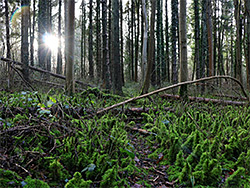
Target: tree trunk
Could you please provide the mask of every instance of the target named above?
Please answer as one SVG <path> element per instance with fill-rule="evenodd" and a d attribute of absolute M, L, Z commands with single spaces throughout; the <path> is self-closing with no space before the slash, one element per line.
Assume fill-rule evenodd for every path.
<path fill-rule="evenodd" d="M 110 79 L 109 62 L 108 44 L 107 37 L 107 0 L 103 0 L 102 3 L 102 27 L 103 45 L 103 59 L 102 57 L 103 63 L 102 61 L 103 67 L 103 72 L 104 88 L 108 90 L 110 90 L 111 86 Z"/>
<path fill-rule="evenodd" d="M 97 7 L 96 8 L 96 67 L 97 75 L 97 79 L 101 80 L 102 70 L 101 66 L 101 60 L 100 47 L 101 43 L 100 26 L 100 0 L 97 0 L 96 3 Z"/>
<path fill-rule="evenodd" d="M 90 0 L 89 3 L 89 47 L 88 45 L 89 51 L 89 78 L 92 79 L 94 78 L 94 73 L 93 56 L 93 22 L 92 24 L 93 20 L 92 18 L 93 16 L 93 0 Z"/>
<path fill-rule="evenodd" d="M 33 0 L 33 14 L 32 19 L 33 17 L 32 22 L 32 27 L 30 27 L 30 62 L 31 66 L 34 66 L 34 45 L 35 31 L 36 19 L 35 21 L 36 15 L 36 0 Z M 31 23 L 31 18 L 30 21 Z M 31 14 L 30 15 L 31 17 Z"/>
<path fill-rule="evenodd" d="M 113 55 L 112 59 L 114 68 L 113 75 L 113 92 L 116 94 L 122 95 L 122 80 L 120 64 L 120 52 L 119 45 L 120 47 L 119 40 L 119 1 L 117 0 L 112 0 L 112 37 L 112 55 Z"/>
<path fill-rule="evenodd" d="M 209 64 L 209 75 L 207 76 L 213 76 L 214 72 L 214 62 L 213 57 L 214 59 L 213 52 L 213 42 L 212 27 L 212 23 L 211 16 L 212 18 L 211 8 L 212 4 L 211 6 L 211 0 L 207 0 L 207 23 L 208 39 L 208 48 Z"/>
<path fill-rule="evenodd" d="M 120 48 L 121 54 L 120 52 L 121 58 L 121 66 L 122 82 L 122 86 L 126 85 L 125 84 L 124 75 L 124 65 L 123 60 L 124 56 L 123 52 L 124 54 L 123 49 L 123 11 L 122 0 L 120 0 L 120 42 L 121 40 L 120 44 Z"/>
<path fill-rule="evenodd" d="M 172 25 L 171 29 L 172 37 L 172 83 L 175 84 L 178 82 L 178 78 L 177 63 L 177 35 L 178 21 L 177 16 L 178 18 L 178 0 L 171 0 L 172 14 Z"/>
<path fill-rule="evenodd" d="M 153 75 L 155 72 L 156 74 L 156 83 L 159 88 L 161 84 L 161 66 L 162 59 L 161 48 L 162 50 L 163 46 L 161 46 L 161 39 L 160 30 L 161 18 L 160 20 L 161 14 L 161 10 L 160 12 L 161 6 L 161 1 L 159 0 L 157 0 L 157 24 L 156 33 L 157 43 L 156 56 L 157 54 L 156 59 L 156 72 L 154 71 Z"/>
<path fill-rule="evenodd" d="M 66 75 L 66 67 L 67 67 L 66 63 L 67 59 L 66 60 L 67 54 L 67 50 L 68 52 L 67 47 L 68 47 L 67 42 L 68 32 L 67 28 L 68 29 L 67 27 L 68 23 L 67 24 L 68 20 L 68 15 L 67 17 L 68 13 L 68 1 L 70 0 L 64 0 L 64 24 L 65 28 L 64 37 L 65 44 L 64 51 L 65 62 L 64 75 Z"/>
<path fill-rule="evenodd" d="M 242 41 L 242 28 L 240 8 L 241 6 L 241 0 L 240 1 L 236 0 L 234 0 L 235 11 L 236 29 L 236 53 L 235 70 L 236 78 L 242 82 L 242 45 L 241 47 Z"/>
<path fill-rule="evenodd" d="M 62 0 L 59 0 L 59 4 L 58 7 L 59 5 L 58 16 L 58 45 L 57 60 L 57 66 L 56 73 L 58 74 L 62 74 L 62 58 L 61 43 L 61 34 L 62 36 L 61 31 L 61 14 Z"/>
<path fill-rule="evenodd" d="M 194 32 L 195 40 L 195 55 L 194 59 L 195 59 L 194 63 L 196 64 L 196 79 L 199 79 L 201 77 L 200 72 L 200 57 L 199 55 L 200 51 L 199 53 L 200 47 L 200 24 L 199 7 L 199 0 L 194 0 L 194 6 L 195 22 L 195 28 Z M 197 87 L 199 87 L 198 85 Z"/>
<path fill-rule="evenodd" d="M 166 62 L 164 48 L 164 38 L 163 23 L 163 0 L 161 0 L 160 13 L 160 29 L 161 45 L 161 60 L 162 58 L 161 67 L 161 80 L 164 81 L 166 80 L 166 73 L 167 75 L 166 68 Z"/>
<path fill-rule="evenodd" d="M 136 33 L 135 36 L 135 82 L 139 81 L 138 80 L 138 61 L 139 57 L 138 59 L 139 53 L 139 41 L 140 29 L 139 24 L 140 26 L 140 18 L 139 11 L 140 3 L 138 2 L 137 1 L 135 10 L 137 14 L 137 24 L 138 22 L 137 27 L 135 23 L 135 29 L 138 29 L 134 31 L 136 32 L 134 33 Z M 136 24 L 136 21 L 135 22 Z"/>
<path fill-rule="evenodd" d="M 28 40 L 29 30 L 29 0 L 22 0 L 21 2 L 21 6 L 23 7 L 21 11 L 22 11 L 21 24 L 22 24 L 21 35 L 21 60 L 23 64 L 22 70 L 24 79 L 27 81 L 29 81 L 29 67 L 28 69 L 29 63 L 29 44 Z"/>
<path fill-rule="evenodd" d="M 6 54 L 7 58 L 11 58 L 11 54 L 10 39 L 10 32 L 9 27 L 10 29 L 9 20 L 9 15 L 8 2 L 7 0 L 3 1 L 5 2 L 5 18 L 6 34 L 6 40 L 7 52 Z M 11 88 L 13 84 L 13 80 L 12 76 L 13 76 L 12 70 L 10 66 L 10 64 L 8 64 L 8 88 Z"/>
<path fill-rule="evenodd" d="M 214 43 L 213 48 L 213 56 L 214 66 L 213 71 L 214 69 L 214 73 L 213 75 L 217 74 L 216 73 L 216 69 L 217 65 L 216 67 L 217 59 L 217 28 L 218 20 L 217 13 L 218 9 L 217 0 L 214 0 L 214 5 L 213 10 L 214 8 L 213 14 L 214 12 L 213 21 L 213 45 Z"/>
<path fill-rule="evenodd" d="M 245 6 L 247 23 L 246 26 L 246 36 L 247 40 L 246 47 L 246 58 L 247 56 L 246 60 L 247 74 L 247 86 L 249 90 L 250 88 L 250 2 L 249 0 L 245 0 Z"/>
<path fill-rule="evenodd" d="M 39 7 L 38 14 L 38 64 L 40 68 L 45 69 L 45 64 L 48 50 L 47 49 L 45 45 L 43 40 L 43 36 L 45 35 L 47 27 L 46 14 L 46 2 L 43 0 L 39 0 L 39 2 L 38 9 Z"/>
<path fill-rule="evenodd" d="M 145 79 L 145 77 L 147 62 L 147 50 L 148 34 L 148 26 L 147 13 L 145 0 L 142 0 L 143 17 L 144 26 L 143 41 L 142 59 L 142 81 L 146 80 Z"/>
<path fill-rule="evenodd" d="M 51 0 L 48 0 L 46 5 L 48 6 L 46 7 L 47 13 L 47 30 L 48 28 L 47 32 L 50 34 L 52 34 L 52 5 Z M 47 69 L 45 70 L 51 71 L 51 49 L 48 49 L 47 60 L 46 65 Z M 49 80 L 49 76 L 51 75 L 47 74 L 46 77 L 47 80 Z"/>
<path fill-rule="evenodd" d="M 186 10 L 186 0 L 180 0 L 180 8 L 179 25 L 180 47 L 180 82 L 184 82 L 187 81 L 188 77 L 188 72 L 187 63 L 188 65 L 187 58 L 187 28 L 186 17 L 187 19 Z M 187 85 L 182 85 L 180 88 L 180 96 L 184 98 L 187 98 Z"/>
<path fill-rule="evenodd" d="M 135 8 L 134 7 L 134 0 L 131 0 L 131 34 L 130 32 L 131 36 L 130 40 L 131 48 L 131 53 L 130 51 L 131 59 L 131 66 L 132 76 L 131 80 L 134 81 L 135 81 L 135 73 L 134 58 L 134 22 L 135 18 L 134 13 Z"/>
<path fill-rule="evenodd" d="M 152 71 L 154 57 L 154 45 L 155 35 L 154 37 L 155 18 L 156 0 L 151 0 L 152 5 L 151 10 L 150 30 L 150 36 L 149 47 L 148 62 L 146 76 L 142 90 L 141 94 L 142 93 L 143 94 L 148 92 L 150 84 L 150 79 Z"/>
<path fill-rule="evenodd" d="M 166 0 L 165 3 L 165 9 L 166 13 L 165 18 L 166 19 L 165 22 L 166 22 L 165 24 L 165 28 L 166 44 L 166 69 L 167 69 L 166 72 L 167 75 L 166 76 L 168 82 L 170 82 L 170 60 L 169 55 L 170 57 L 169 48 L 169 31 L 168 16 L 168 0 Z"/>
<path fill-rule="evenodd" d="M 67 48 L 68 52 L 65 54 L 67 54 L 66 61 L 67 68 L 66 69 L 66 90 L 68 95 L 70 95 L 74 93 L 75 91 L 74 70 L 74 42 L 75 24 L 75 1 L 73 0 L 68 0 L 68 20 L 67 25 L 68 31 L 68 35 L 66 44 L 68 45 Z"/>

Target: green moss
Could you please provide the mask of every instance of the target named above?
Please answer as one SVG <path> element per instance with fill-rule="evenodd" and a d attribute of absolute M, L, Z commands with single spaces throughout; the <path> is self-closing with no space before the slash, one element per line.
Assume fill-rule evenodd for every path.
<path fill-rule="evenodd" d="M 180 167 L 184 167 L 185 162 L 184 155 L 183 151 L 181 149 L 177 155 L 175 165 Z"/>
<path fill-rule="evenodd" d="M 12 171 L 8 170 L 0 169 L 0 187 L 16 187 L 21 186 L 20 180 L 21 182 L 21 177 L 16 173 Z"/>
<path fill-rule="evenodd" d="M 116 180 L 118 173 L 116 165 L 114 165 L 113 168 L 107 170 L 102 177 L 102 180 L 100 186 L 103 187 L 113 187 L 117 185 L 119 183 Z"/>
<path fill-rule="evenodd" d="M 181 182 L 185 182 L 186 185 L 191 185 L 190 179 L 191 180 L 192 169 L 191 165 L 187 162 L 186 162 L 183 169 L 182 170 L 179 176 L 179 181 Z"/>
<path fill-rule="evenodd" d="M 234 187 L 242 187 L 240 186 L 244 185 L 244 179 L 243 179 L 245 175 L 245 169 L 243 167 L 239 167 L 232 175 L 228 177 L 225 183 L 225 187 L 229 187 L 227 188 Z"/>
<path fill-rule="evenodd" d="M 38 179 L 33 179 L 29 176 L 23 181 L 27 184 L 23 187 L 26 188 L 50 188 L 48 184 L 47 183 L 42 181 Z"/>
<path fill-rule="evenodd" d="M 89 185 L 93 182 L 90 180 L 84 181 L 86 180 L 82 179 L 82 176 L 80 172 L 75 172 L 73 178 L 68 181 L 70 182 L 66 183 L 65 188 L 87 188 L 91 186 Z"/>
<path fill-rule="evenodd" d="M 49 170 L 50 172 L 49 177 L 53 178 L 51 179 L 55 181 L 60 181 L 66 179 L 66 178 L 68 175 L 67 171 L 65 171 L 62 165 L 58 160 L 54 159 L 49 165 Z"/>

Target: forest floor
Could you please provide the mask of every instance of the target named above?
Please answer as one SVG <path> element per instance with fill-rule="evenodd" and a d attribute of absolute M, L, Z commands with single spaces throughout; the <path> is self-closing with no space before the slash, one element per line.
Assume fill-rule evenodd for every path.
<path fill-rule="evenodd" d="M 0 92 L 0 187 L 128 187 L 138 188 L 143 187 L 155 187 L 159 188 L 174 187 L 250 187 L 250 134 L 250 108 L 245 105 L 232 105 L 197 102 L 172 99 L 167 99 L 162 95 L 158 95 L 152 99 L 148 98 L 138 100 L 98 115 L 95 114 L 99 109 L 103 109 L 126 99 L 114 95 L 106 94 L 94 88 L 69 97 L 59 93 L 43 94 L 35 92 Z M 36 96 L 40 96 L 40 102 Z"/>

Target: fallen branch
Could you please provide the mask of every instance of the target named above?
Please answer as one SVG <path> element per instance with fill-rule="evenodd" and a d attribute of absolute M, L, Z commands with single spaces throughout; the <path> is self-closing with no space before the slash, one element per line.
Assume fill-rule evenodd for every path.
<path fill-rule="evenodd" d="M 62 75 L 56 74 L 52 72 L 36 67 L 32 66 L 29 65 L 29 67 L 28 65 L 29 69 L 43 73 L 46 73 L 57 78 L 66 80 L 66 77 Z M 22 66 L 23 64 L 23 63 L 16 61 L 14 61 L 14 60 L 2 57 L 1 56 L 0 60 L 8 63 L 14 63 L 14 64 Z M 75 82 L 81 85 L 92 87 L 94 87 L 88 84 L 86 84 L 78 80 L 75 80 Z"/>
<path fill-rule="evenodd" d="M 215 99 L 199 97 L 194 97 L 190 96 L 187 98 L 191 101 L 195 101 L 207 103 L 220 104 L 230 105 L 234 105 L 241 106 L 246 105 L 246 102 L 236 101 L 227 100 Z M 178 95 L 165 94 L 160 96 L 163 98 L 168 99 L 178 99 L 182 98 Z"/>
<path fill-rule="evenodd" d="M 212 77 L 207 77 L 192 81 L 189 81 L 183 82 L 166 87 L 150 92 L 133 98 L 131 98 L 122 102 L 118 103 L 101 110 L 97 111 L 97 114 L 101 114 L 107 111 L 112 109 L 126 104 L 136 100 L 151 96 L 152 95 L 157 94 L 164 91 L 168 90 L 185 85 L 188 85 L 200 82 L 207 81 L 215 79 L 230 79 L 239 84 L 242 91 L 244 95 L 247 99 L 247 100 L 249 104 L 249 97 L 246 92 L 243 86 L 240 81 L 230 76 L 210 76 Z"/>

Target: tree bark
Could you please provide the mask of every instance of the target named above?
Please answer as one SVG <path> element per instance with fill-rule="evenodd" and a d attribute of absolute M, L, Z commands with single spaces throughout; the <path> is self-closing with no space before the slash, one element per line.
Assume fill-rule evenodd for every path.
<path fill-rule="evenodd" d="M 113 92 L 116 94 L 122 95 L 123 94 L 122 89 L 122 81 L 120 63 L 120 51 L 119 46 L 120 48 L 119 39 L 119 1 L 117 0 L 112 0 L 112 37 L 112 54 L 113 68 L 114 66 L 113 73 Z"/>
<path fill-rule="evenodd" d="M 155 35 L 154 37 L 155 29 L 154 31 L 155 25 L 155 14 L 156 4 L 156 0 L 151 0 L 152 5 L 151 10 L 150 30 L 149 49 L 148 60 L 146 76 L 143 87 L 141 93 L 142 94 L 147 93 L 150 85 L 150 79 L 152 71 L 154 57 L 154 45 Z"/>
<path fill-rule="evenodd" d="M 68 95 L 70 95 L 74 93 L 75 91 L 74 70 L 74 42 L 75 24 L 75 1 L 73 0 L 68 0 L 68 26 L 67 24 L 68 32 L 67 43 L 65 44 L 68 44 L 67 51 L 68 49 L 66 60 L 67 60 L 66 63 L 67 66 L 66 71 L 66 90 Z"/>
<path fill-rule="evenodd" d="M 8 2 L 7 0 L 3 1 L 5 2 L 5 19 L 6 35 L 6 42 L 7 52 L 6 54 L 7 58 L 11 58 L 11 54 L 10 37 L 10 32 L 9 27 L 10 29 L 9 18 L 9 9 Z M 11 68 L 10 64 L 6 65 L 8 66 L 8 88 L 11 88 L 13 84 L 13 77 L 12 79 L 13 72 Z"/>
<path fill-rule="evenodd" d="M 179 25 L 180 47 L 180 82 L 184 82 L 187 81 L 188 77 L 188 71 L 187 64 L 188 66 L 187 57 L 187 29 L 186 16 L 187 18 L 186 11 L 186 0 L 180 0 L 180 8 Z M 187 85 L 182 85 L 180 88 L 180 96 L 184 98 L 187 98 Z"/>
<path fill-rule="evenodd" d="M 249 90 L 250 88 L 250 2 L 249 0 L 245 0 L 245 6 L 247 23 L 246 26 L 246 33 L 247 37 L 246 35 L 247 40 L 246 47 L 246 58 L 247 56 L 246 60 L 247 76 L 247 86 Z"/>
<path fill-rule="evenodd" d="M 214 59 L 213 52 L 213 41 L 212 26 L 212 22 L 211 18 L 212 18 L 211 8 L 212 4 L 211 6 L 211 0 L 207 0 L 207 23 L 208 39 L 208 48 L 209 64 L 209 76 L 213 76 L 214 74 L 214 61 L 213 57 Z"/>
<path fill-rule="evenodd" d="M 61 43 L 61 34 L 62 36 L 61 31 L 61 14 L 62 0 L 59 0 L 59 4 L 58 7 L 59 5 L 58 16 L 58 45 L 57 60 L 57 64 L 56 73 L 58 74 L 62 74 L 62 58 Z"/>
<path fill-rule="evenodd" d="M 175 84 L 178 82 L 178 78 L 177 61 L 177 35 L 178 21 L 177 16 L 178 18 L 178 0 L 171 0 L 172 14 L 172 25 L 171 29 L 172 37 L 172 83 Z"/>
<path fill-rule="evenodd" d="M 28 39 L 29 29 L 29 1 L 27 0 L 22 0 L 21 2 L 21 6 L 23 7 L 21 11 L 22 11 L 22 15 L 21 22 L 22 26 L 21 35 L 21 60 L 23 63 L 22 71 L 24 79 L 27 81 L 29 81 L 29 68 L 28 70 L 29 62 L 29 43 Z"/>
<path fill-rule="evenodd" d="M 147 13 L 145 0 L 142 0 L 143 17 L 144 26 L 143 41 L 142 59 L 142 81 L 146 80 L 145 79 L 145 77 L 147 62 L 147 50 L 148 34 L 148 26 Z"/>
<path fill-rule="evenodd" d="M 236 57 L 235 68 L 235 72 L 236 78 L 242 82 L 242 45 L 241 47 L 242 41 L 242 28 L 240 8 L 241 6 L 241 0 L 240 1 L 236 0 L 234 0 L 235 11 L 236 29 Z"/>
<path fill-rule="evenodd" d="M 90 0 L 89 3 L 89 46 L 88 44 L 89 52 L 89 78 L 92 79 L 94 78 L 94 73 L 93 56 L 93 22 L 92 24 L 93 20 L 92 18 L 93 16 L 93 0 Z"/>
<path fill-rule="evenodd" d="M 102 3 L 102 26 L 103 46 L 103 57 L 102 61 L 103 67 L 103 84 L 105 89 L 110 90 L 111 86 L 110 79 L 109 60 L 108 46 L 107 35 L 108 37 L 107 30 L 107 0 L 103 0 Z"/>

